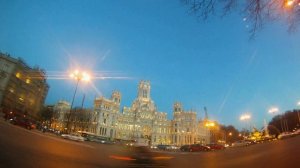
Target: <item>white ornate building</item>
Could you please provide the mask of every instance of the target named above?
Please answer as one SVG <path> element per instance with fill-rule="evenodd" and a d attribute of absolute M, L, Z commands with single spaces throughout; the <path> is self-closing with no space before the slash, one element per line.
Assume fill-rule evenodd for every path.
<path fill-rule="evenodd" d="M 120 109 L 121 94 L 116 91 L 113 92 L 111 98 L 109 99 L 102 97 L 94 99 L 94 114 L 91 126 L 90 131 L 99 135 L 112 139 L 133 140 L 139 138 L 146 138 L 150 140 L 151 145 L 164 144 L 169 144 L 178 145 L 200 143 L 209 143 L 209 139 L 210 135 L 209 132 L 202 121 L 197 121 L 197 117 L 196 112 L 190 111 L 184 111 L 181 104 L 177 102 L 174 104 L 173 111 L 173 120 L 167 120 L 167 113 L 163 112 L 158 112 L 153 100 L 152 100 L 150 95 L 151 87 L 149 81 L 140 81 L 138 88 L 138 94 L 131 107 L 124 107 L 121 114 Z"/>

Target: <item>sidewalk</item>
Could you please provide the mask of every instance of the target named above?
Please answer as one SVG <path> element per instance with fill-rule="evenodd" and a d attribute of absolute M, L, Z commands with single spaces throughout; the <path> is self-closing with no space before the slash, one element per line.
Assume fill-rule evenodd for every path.
<path fill-rule="evenodd" d="M 48 132 L 43 133 L 43 132 L 37 129 L 33 129 L 29 130 L 20 126 L 15 125 L 11 124 L 8 120 L 6 122 L 4 118 L 0 113 L 0 122 L 1 124 L 5 124 L 13 126 L 17 128 L 23 129 L 28 131 L 37 133 L 42 135 L 54 137 L 60 138 L 61 137 L 57 135 L 52 133 Z"/>

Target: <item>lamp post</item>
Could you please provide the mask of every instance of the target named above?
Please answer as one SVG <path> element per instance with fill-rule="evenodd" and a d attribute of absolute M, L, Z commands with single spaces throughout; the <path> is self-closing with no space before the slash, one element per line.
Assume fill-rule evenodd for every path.
<path fill-rule="evenodd" d="M 251 119 L 251 115 L 247 114 L 243 114 L 242 116 L 241 114 L 240 120 L 243 121 L 247 121 L 249 125 L 249 135 L 251 131 L 251 125 L 250 127 L 249 120 Z M 247 123 L 246 122 L 246 124 L 247 124 Z M 247 127 L 247 126 L 246 125 L 246 127 Z"/>
<path fill-rule="evenodd" d="M 298 124 L 300 127 L 300 120 L 299 109 L 297 109 L 298 120 Z M 300 100 L 297 104 L 297 106 L 300 106 Z"/>
<path fill-rule="evenodd" d="M 70 127 L 70 120 L 72 113 L 72 109 L 74 102 L 74 101 L 77 91 L 79 83 L 81 80 L 84 81 L 88 82 L 90 79 L 90 75 L 85 72 L 81 72 L 77 70 L 74 71 L 74 72 L 70 74 L 70 78 L 71 78 L 76 80 L 76 85 L 72 100 L 69 113 L 66 126 L 68 134 L 69 132 L 70 134 L 70 130 L 71 131 L 69 127 Z"/>
<path fill-rule="evenodd" d="M 215 123 L 211 121 L 209 121 L 205 123 L 205 127 L 207 127 L 210 133 L 211 137 L 209 138 L 212 138 L 213 142 L 215 142 L 215 133 L 213 129 L 215 127 Z"/>
<path fill-rule="evenodd" d="M 279 112 L 279 108 L 275 107 L 271 107 L 268 111 L 269 114 L 274 115 L 274 114 Z M 281 127 L 282 133 L 283 131 L 283 126 L 282 115 L 280 118 Z"/>

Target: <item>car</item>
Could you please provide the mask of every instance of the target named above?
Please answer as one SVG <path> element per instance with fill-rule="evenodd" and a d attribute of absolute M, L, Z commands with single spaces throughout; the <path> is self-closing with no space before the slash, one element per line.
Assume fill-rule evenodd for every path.
<path fill-rule="evenodd" d="M 157 149 L 157 146 L 153 145 L 151 145 L 150 148 L 153 149 Z"/>
<path fill-rule="evenodd" d="M 300 129 L 297 129 L 294 133 L 294 135 L 300 135 Z"/>
<path fill-rule="evenodd" d="M 88 136 L 82 136 L 84 137 L 86 141 L 94 142 L 98 143 L 102 143 L 103 144 L 107 142 L 107 140 L 108 139 L 104 138 L 94 135 L 90 135 Z"/>
<path fill-rule="evenodd" d="M 244 140 L 238 140 L 240 141 L 235 141 L 237 142 L 232 143 L 232 147 L 237 147 L 248 146 L 249 144 L 250 143 Z"/>
<path fill-rule="evenodd" d="M 184 145 L 180 147 L 180 151 L 181 151 L 185 152 L 190 151 L 190 145 Z"/>
<path fill-rule="evenodd" d="M 174 145 L 171 145 L 166 148 L 169 150 L 174 150 L 172 151 L 176 150 L 179 150 L 179 147 Z"/>
<path fill-rule="evenodd" d="M 166 150 L 170 149 L 170 145 L 157 145 L 157 149 L 162 150 Z"/>
<path fill-rule="evenodd" d="M 30 130 L 35 128 L 35 125 L 28 119 L 24 117 L 14 117 L 10 119 L 10 123 L 12 123 L 12 124 L 20 126 Z"/>
<path fill-rule="evenodd" d="M 249 140 L 245 140 L 248 144 L 249 145 L 253 145 L 258 143 L 260 141 Z M 265 141 L 263 140 L 262 138 L 261 142 Z"/>
<path fill-rule="evenodd" d="M 62 134 L 61 137 L 65 138 L 63 139 L 68 139 L 76 141 L 85 141 L 85 138 L 79 135 L 75 134 Z"/>
<path fill-rule="evenodd" d="M 225 149 L 225 146 L 223 145 L 217 144 L 211 143 L 213 144 L 207 144 L 206 146 L 210 147 L 211 150 L 221 150 Z"/>
<path fill-rule="evenodd" d="M 192 144 L 191 146 L 190 144 L 189 151 L 191 152 L 206 151 L 210 151 L 211 150 L 210 147 L 204 145 L 198 144 Z"/>

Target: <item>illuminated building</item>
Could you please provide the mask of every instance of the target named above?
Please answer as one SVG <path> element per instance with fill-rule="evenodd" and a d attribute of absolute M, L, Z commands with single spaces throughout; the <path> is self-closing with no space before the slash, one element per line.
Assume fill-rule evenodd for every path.
<path fill-rule="evenodd" d="M 12 112 L 16 115 L 24 115 L 28 116 L 32 118 L 37 118 L 40 111 L 44 104 L 44 102 L 48 92 L 49 86 L 46 81 L 46 75 L 44 71 L 38 67 L 31 68 L 20 58 L 16 59 L 11 57 L 7 54 L 0 53 L 0 105 L 1 109 L 4 113 Z"/>
<path fill-rule="evenodd" d="M 90 129 L 90 131 L 97 134 L 111 139 L 132 140 L 143 138 L 149 139 L 151 145 L 166 144 L 178 145 L 178 146 L 186 144 L 203 143 L 209 143 L 210 135 L 207 127 L 205 127 L 203 121 L 198 121 L 197 118 L 196 112 L 190 111 L 184 111 L 181 104 L 176 102 L 173 107 L 173 120 L 167 120 L 167 112 L 159 112 L 154 102 L 151 98 L 151 87 L 149 81 L 141 81 L 138 86 L 138 95 L 130 107 L 123 107 L 121 114 L 120 109 L 121 94 L 114 91 L 110 99 L 104 98 L 105 97 L 96 98 L 94 102 L 94 115 Z"/>
<path fill-rule="evenodd" d="M 60 100 L 54 105 L 53 110 L 53 117 L 52 128 L 56 129 L 57 130 L 63 131 L 65 127 L 65 124 L 67 120 L 67 118 L 66 113 L 67 115 L 70 111 L 70 103 L 66 101 Z"/>
<path fill-rule="evenodd" d="M 90 131 L 95 133 L 101 136 L 106 137 L 113 139 L 116 137 L 116 133 L 117 119 L 120 109 L 121 94 L 117 91 L 114 91 L 112 94 L 111 99 L 103 98 L 105 97 L 96 98 L 94 102 L 94 113 L 92 119 L 92 123 L 90 129 Z"/>

